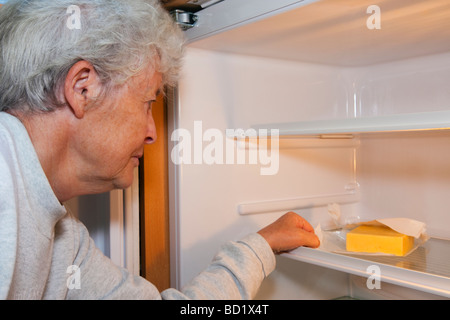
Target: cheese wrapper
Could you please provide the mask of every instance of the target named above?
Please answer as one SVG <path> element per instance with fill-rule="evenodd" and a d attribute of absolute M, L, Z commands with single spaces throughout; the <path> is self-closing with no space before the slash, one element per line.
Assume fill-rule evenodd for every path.
<path fill-rule="evenodd" d="M 379 219 L 342 225 L 330 230 L 322 230 L 320 224 L 314 229 L 321 242 L 319 249 L 324 251 L 349 254 L 366 255 L 392 255 L 405 256 L 409 254 L 419 246 L 426 242 L 429 238 L 426 234 L 426 227 L 425 223 L 416 220 L 405 218 L 390 218 L 386 219 Z M 370 243 L 380 238 L 380 231 L 371 234 L 367 239 L 360 235 L 358 241 L 363 241 L 367 251 L 361 251 L 365 248 L 357 248 L 351 247 L 347 248 L 347 235 L 354 229 L 361 226 L 367 226 L 390 229 L 394 232 L 400 233 L 401 244 L 397 243 L 392 233 L 385 242 L 385 246 L 389 247 L 392 249 L 387 249 L 379 251 L 375 249 L 367 250 Z M 397 247 L 397 251 L 392 252 L 393 245 Z M 351 240 L 355 244 L 355 239 Z"/>
<path fill-rule="evenodd" d="M 416 220 L 405 218 L 386 218 L 384 219 L 379 219 L 365 222 L 361 222 L 356 224 L 349 224 L 344 227 L 347 229 L 351 229 L 360 225 L 381 226 L 386 226 L 398 232 L 406 235 L 411 236 L 417 239 L 421 237 L 425 234 L 426 230 L 426 224 L 422 222 Z"/>

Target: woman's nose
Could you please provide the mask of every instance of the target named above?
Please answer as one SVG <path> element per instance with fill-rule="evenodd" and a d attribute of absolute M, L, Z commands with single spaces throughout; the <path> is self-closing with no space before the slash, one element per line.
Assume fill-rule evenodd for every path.
<path fill-rule="evenodd" d="M 154 120 L 152 115 L 150 113 L 149 117 L 147 131 L 146 139 L 145 140 L 145 144 L 151 144 L 155 142 L 157 138 L 156 128 Z"/>

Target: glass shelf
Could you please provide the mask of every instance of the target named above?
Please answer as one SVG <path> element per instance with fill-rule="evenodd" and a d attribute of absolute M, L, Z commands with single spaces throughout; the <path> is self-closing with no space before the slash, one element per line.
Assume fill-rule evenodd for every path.
<path fill-rule="evenodd" d="M 314 249 L 304 247 L 298 248 L 288 253 L 284 253 L 283 256 L 296 260 L 313 264 L 361 276 L 369 277 L 372 274 L 367 272 L 368 266 L 376 265 L 380 268 L 382 281 L 450 298 L 450 240 L 431 238 L 424 244 L 406 257 L 382 256 L 369 256 L 340 254 Z"/>
<path fill-rule="evenodd" d="M 379 132 L 406 131 L 411 131 L 445 129 L 450 129 L 450 111 L 445 111 L 441 111 L 401 114 L 373 117 L 368 117 L 345 119 L 322 120 L 316 121 L 295 122 L 266 124 L 256 125 L 252 127 L 256 130 L 265 129 L 269 130 L 278 128 L 280 136 L 299 135 L 345 134 L 352 133 Z"/>

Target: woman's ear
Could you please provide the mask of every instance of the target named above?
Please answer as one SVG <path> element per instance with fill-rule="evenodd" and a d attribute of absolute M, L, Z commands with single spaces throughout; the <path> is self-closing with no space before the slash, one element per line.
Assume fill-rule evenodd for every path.
<path fill-rule="evenodd" d="M 66 77 L 64 84 L 64 92 L 65 100 L 75 116 L 80 119 L 84 117 L 85 112 L 90 100 L 97 97 L 101 91 L 102 84 L 94 67 L 88 62 L 83 60 L 74 64 L 70 69 Z"/>

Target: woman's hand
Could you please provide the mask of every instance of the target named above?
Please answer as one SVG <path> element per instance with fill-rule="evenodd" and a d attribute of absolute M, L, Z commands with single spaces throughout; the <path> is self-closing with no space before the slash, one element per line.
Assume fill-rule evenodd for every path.
<path fill-rule="evenodd" d="M 265 238 L 275 253 L 289 251 L 298 247 L 303 246 L 317 248 L 320 244 L 319 238 L 315 235 L 313 227 L 303 218 L 294 212 L 288 212 L 271 224 L 257 232 Z"/>

